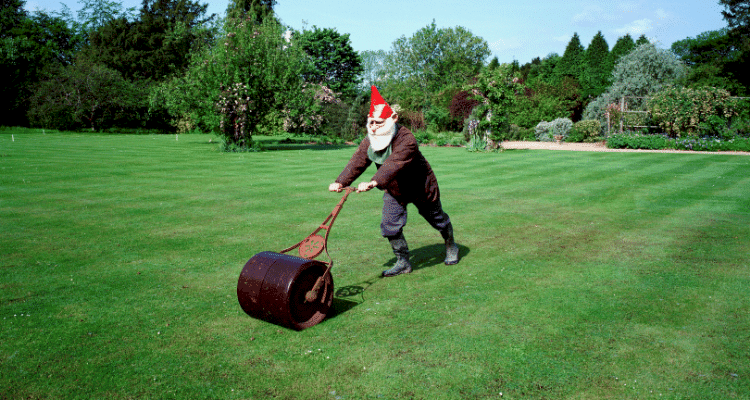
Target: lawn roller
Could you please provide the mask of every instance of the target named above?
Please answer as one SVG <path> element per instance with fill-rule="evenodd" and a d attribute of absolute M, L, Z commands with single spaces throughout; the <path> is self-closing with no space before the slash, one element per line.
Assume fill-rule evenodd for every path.
<path fill-rule="evenodd" d="M 295 245 L 279 252 L 266 251 L 254 255 L 245 265 L 240 275 L 237 288 L 237 296 L 242 309 L 252 317 L 297 330 L 301 330 L 313 326 L 325 318 L 332 304 L 334 287 L 330 271 L 334 263 L 327 251 L 327 240 L 332 226 L 345 201 L 354 188 L 347 187 L 343 196 L 323 223 L 307 237 Z M 329 262 L 315 260 L 323 251 L 328 258 Z M 285 254 L 297 248 L 298 256 Z M 322 230 L 326 230 L 324 236 L 320 234 Z"/>

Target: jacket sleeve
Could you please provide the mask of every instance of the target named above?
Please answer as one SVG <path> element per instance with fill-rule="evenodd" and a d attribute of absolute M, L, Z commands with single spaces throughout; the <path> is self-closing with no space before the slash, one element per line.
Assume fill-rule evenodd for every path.
<path fill-rule="evenodd" d="M 418 150 L 418 146 L 416 140 L 412 134 L 400 133 L 394 138 L 393 149 L 391 154 L 382 165 L 372 179 L 377 182 L 379 188 L 384 188 L 389 186 L 396 178 L 399 172 L 415 160 Z"/>
<path fill-rule="evenodd" d="M 334 182 L 341 183 L 344 187 L 349 186 L 366 170 L 372 162 L 367 155 L 367 151 L 369 147 L 369 140 L 366 136 L 361 142 L 351 159 L 339 176 Z"/>

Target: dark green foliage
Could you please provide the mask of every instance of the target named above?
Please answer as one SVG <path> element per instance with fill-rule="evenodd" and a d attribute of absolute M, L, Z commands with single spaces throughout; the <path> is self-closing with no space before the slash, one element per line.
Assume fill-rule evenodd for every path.
<path fill-rule="evenodd" d="M 39 11 L 27 15 L 22 9 L 23 2 L 10 2 L 3 5 L 0 21 L 2 28 L 0 39 L 0 74 L 3 78 L 0 84 L 0 108 L 4 110 L 4 125 L 27 125 L 28 100 L 31 93 L 31 88 L 40 78 L 42 72 L 47 68 L 69 64 L 81 42 L 81 37 L 74 32 L 63 18 Z"/>
<path fill-rule="evenodd" d="M 226 14 L 228 18 L 248 18 L 255 23 L 260 23 L 267 17 L 273 15 L 273 7 L 277 4 L 276 0 L 230 0 L 228 5 Z"/>
<path fill-rule="evenodd" d="M 719 0 L 719 4 L 723 5 L 726 9 L 722 13 L 724 18 L 732 29 L 738 30 L 740 34 L 747 34 L 750 27 L 750 1 L 746 0 Z"/>
<path fill-rule="evenodd" d="M 304 80 L 326 86 L 335 92 L 347 97 L 354 96 L 356 87 L 359 82 L 360 76 L 364 71 L 358 54 L 352 49 L 349 34 L 339 34 L 335 29 L 329 28 L 324 29 L 313 26 L 312 30 L 305 30 L 294 35 L 310 59 L 311 69 L 304 73 Z"/>
<path fill-rule="evenodd" d="M 555 74 L 561 79 L 567 76 L 578 80 L 581 78 L 584 68 L 584 64 L 585 50 L 580 41 L 579 35 L 575 32 L 567 46 L 563 55 L 556 67 Z"/>
<path fill-rule="evenodd" d="M 0 39 L 4 39 L 13 37 L 14 29 L 20 26 L 22 22 L 26 17 L 26 13 L 24 9 L 25 0 L 0 0 Z"/>
<path fill-rule="evenodd" d="M 645 35 L 641 35 L 636 41 L 635 45 L 636 47 L 640 46 L 644 44 L 649 44 L 651 43 Z"/>
<path fill-rule="evenodd" d="M 495 56 L 488 65 L 488 68 L 492 70 L 493 69 L 497 68 L 500 64 L 498 58 Z"/>
<path fill-rule="evenodd" d="M 624 36 L 619 38 L 613 47 L 610 53 L 610 63 L 614 69 L 614 67 L 621 57 L 627 54 L 635 48 L 635 43 L 629 33 Z"/>
<path fill-rule="evenodd" d="M 557 82 L 557 78 L 555 74 L 556 68 L 562 58 L 556 53 L 552 53 L 537 62 L 532 61 L 531 65 L 522 67 L 522 71 L 527 70 L 529 72 L 525 75 L 524 79 L 527 83 L 531 84 L 537 81 L 542 81 L 548 84 L 553 84 Z"/>
<path fill-rule="evenodd" d="M 570 77 L 566 77 L 557 84 L 551 84 L 538 80 L 528 85 L 522 95 L 518 95 L 511 115 L 511 122 L 523 128 L 534 128 L 541 120 L 550 121 L 563 117 L 571 118 L 582 105 L 580 87 L 576 80 Z"/>
<path fill-rule="evenodd" d="M 686 86 L 696 87 L 709 86 L 723 88 L 737 95 L 744 95 L 750 82 L 745 72 L 747 68 L 744 61 L 747 53 L 743 51 L 736 37 L 732 36 L 728 27 L 720 30 L 704 32 L 694 38 L 690 37 L 673 43 L 671 49 L 684 63 L 690 67 L 688 74 L 683 81 Z"/>
<path fill-rule="evenodd" d="M 664 135 L 647 135 L 638 133 L 626 132 L 612 135 L 606 139 L 606 147 L 611 148 L 638 149 L 650 149 L 657 150 L 666 149 L 700 151 L 750 151 L 750 138 L 742 137 L 734 137 L 724 140 L 715 137 L 671 138 Z"/>
<path fill-rule="evenodd" d="M 90 33 L 88 47 L 83 50 L 82 56 L 95 63 L 101 63 L 120 72 L 128 79 L 162 80 L 169 76 L 186 68 L 190 59 L 189 53 L 204 44 L 213 33 L 205 27 L 214 19 L 215 15 L 205 16 L 207 4 L 202 5 L 195 1 L 187 0 L 144 0 L 137 20 L 131 21 L 124 16 L 109 21 L 101 27 Z"/>
<path fill-rule="evenodd" d="M 604 92 L 610 84 L 611 72 L 613 67 L 609 53 L 609 47 L 600 30 L 594 37 L 585 52 L 583 73 L 580 80 L 582 88 L 582 93 L 585 98 L 592 98 L 597 96 Z"/>
<path fill-rule="evenodd" d="M 78 62 L 52 72 L 49 77 L 37 85 L 31 98 L 29 116 L 35 126 L 59 129 L 74 129 L 87 128 L 93 131 L 117 126 L 122 127 L 138 127 L 145 119 L 145 109 L 143 101 L 148 89 L 136 85 L 125 79 L 119 72 L 100 65 L 86 62 Z"/>

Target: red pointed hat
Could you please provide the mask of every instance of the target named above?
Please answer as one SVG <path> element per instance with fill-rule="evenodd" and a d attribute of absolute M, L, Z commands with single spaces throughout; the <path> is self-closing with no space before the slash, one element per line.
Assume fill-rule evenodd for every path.
<path fill-rule="evenodd" d="M 393 115 L 393 111 L 390 107 L 385 101 L 379 93 L 375 85 L 373 85 L 371 89 L 371 105 L 369 115 L 370 118 L 387 119 Z"/>

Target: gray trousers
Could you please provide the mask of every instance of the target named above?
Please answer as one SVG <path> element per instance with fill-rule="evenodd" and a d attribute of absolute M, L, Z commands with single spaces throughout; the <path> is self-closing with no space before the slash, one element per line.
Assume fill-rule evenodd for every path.
<path fill-rule="evenodd" d="M 395 236 L 401 233 L 407 221 L 407 204 L 401 204 L 392 196 L 388 192 L 384 192 L 383 201 L 384 201 L 381 225 L 381 232 L 384 237 L 390 237 Z M 426 203 L 418 202 L 413 203 L 417 208 L 420 215 L 434 228 L 442 233 L 450 224 L 450 218 L 443 210 L 440 201 Z"/>

